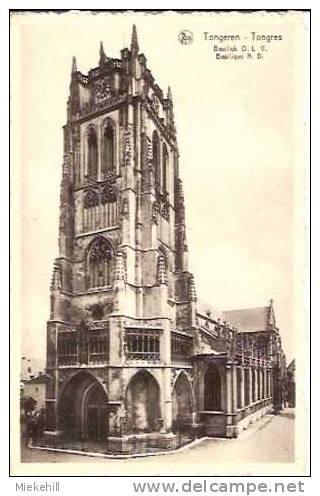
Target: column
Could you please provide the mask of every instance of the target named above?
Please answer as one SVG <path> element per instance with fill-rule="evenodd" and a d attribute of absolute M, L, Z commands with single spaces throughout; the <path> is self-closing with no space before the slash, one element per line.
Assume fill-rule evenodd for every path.
<path fill-rule="evenodd" d="M 252 368 L 253 367 L 249 366 L 248 371 L 248 405 L 251 405 L 253 401 L 252 400 Z"/>
<path fill-rule="evenodd" d="M 232 370 L 232 412 L 235 413 L 237 412 L 237 369 L 235 365 L 233 365 Z"/>
<path fill-rule="evenodd" d="M 228 414 L 232 412 L 232 370 L 230 365 L 226 365 L 226 413 Z"/>
<path fill-rule="evenodd" d="M 272 395 L 272 390 L 271 377 L 272 377 L 271 373 L 271 369 L 269 368 L 267 372 L 268 372 L 268 396 L 271 397 Z"/>
<path fill-rule="evenodd" d="M 268 396 L 267 381 L 267 370 L 265 366 L 264 371 L 264 384 L 265 384 L 264 389 L 265 393 L 264 396 L 265 400 Z"/>
<path fill-rule="evenodd" d="M 254 398 L 254 402 L 258 401 L 258 369 L 255 367 L 253 371 L 255 375 L 255 385 Z"/>
<path fill-rule="evenodd" d="M 245 394 L 244 373 L 244 369 L 242 365 L 240 368 L 240 408 L 244 408 L 245 404 Z"/>
<path fill-rule="evenodd" d="M 226 437 L 230 438 L 235 436 L 235 431 L 234 420 L 233 409 L 233 397 L 232 392 L 234 381 L 233 374 L 234 366 L 227 362 L 226 367 Z"/>
<path fill-rule="evenodd" d="M 171 369 L 167 366 L 162 371 L 163 386 L 162 391 L 162 398 L 163 406 L 162 410 L 163 420 L 163 427 L 166 432 L 170 431 L 172 427 L 172 405 L 171 382 Z M 171 344 L 170 323 L 169 319 L 163 319 L 162 323 L 163 329 L 163 333 L 161 337 L 162 344 L 161 349 L 161 361 L 164 365 L 169 365 L 171 360 Z"/>

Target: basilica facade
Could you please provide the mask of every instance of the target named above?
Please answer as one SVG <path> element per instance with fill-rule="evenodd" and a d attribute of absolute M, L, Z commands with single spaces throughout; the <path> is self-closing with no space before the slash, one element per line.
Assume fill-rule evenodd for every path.
<path fill-rule="evenodd" d="M 190 440 L 203 435 L 233 437 L 266 412 L 282 409 L 282 372 L 285 360 L 271 302 L 259 309 L 217 312 L 197 299 L 194 276 L 189 270 L 185 222 L 185 203 L 179 171 L 179 157 L 171 91 L 163 93 L 148 67 L 146 58 L 139 50 L 136 28 L 133 27 L 131 45 L 121 51 L 120 59 L 108 57 L 101 43 L 99 65 L 83 75 L 73 59 L 64 138 L 64 149 L 60 198 L 59 256 L 54 262 L 51 286 L 51 309 L 47 329 L 46 429 L 40 443 L 61 447 L 76 446 L 108 453 L 131 453 L 155 450 L 173 449 Z"/>

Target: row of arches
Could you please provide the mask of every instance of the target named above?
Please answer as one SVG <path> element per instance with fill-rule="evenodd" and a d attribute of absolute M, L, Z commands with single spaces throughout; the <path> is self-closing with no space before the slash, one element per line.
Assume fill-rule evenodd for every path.
<path fill-rule="evenodd" d="M 103 385 L 90 373 L 84 371 L 75 374 L 67 383 L 61 393 L 58 407 L 59 427 L 66 437 L 75 438 L 103 439 L 109 435 L 109 402 L 107 393 Z M 156 379 L 148 372 L 144 370 L 136 373 L 130 380 L 125 393 L 125 415 L 122 420 L 121 429 L 128 433 L 137 433 L 156 432 L 160 430 L 163 424 L 160 405 L 161 397 L 160 387 Z M 174 430 L 191 422 L 194 406 L 191 386 L 187 377 L 184 373 L 180 373 L 174 384 L 172 392 L 172 417 Z"/>

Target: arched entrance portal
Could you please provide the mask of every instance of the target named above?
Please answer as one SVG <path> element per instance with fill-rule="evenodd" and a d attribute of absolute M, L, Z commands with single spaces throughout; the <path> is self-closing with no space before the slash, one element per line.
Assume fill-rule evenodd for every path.
<path fill-rule="evenodd" d="M 184 373 L 180 373 L 180 374 L 175 382 L 172 392 L 172 421 L 173 431 L 182 431 L 188 428 L 192 422 L 193 404 L 192 394 L 190 384 L 188 379 Z"/>
<path fill-rule="evenodd" d="M 159 404 L 160 398 L 160 392 L 158 383 L 152 375 L 145 371 L 142 371 L 135 374 L 128 386 L 126 396 L 127 422 L 126 423 L 127 431 L 132 433 L 143 432 L 153 432 L 159 430 L 160 406 Z"/>
<path fill-rule="evenodd" d="M 80 372 L 71 378 L 64 388 L 60 397 L 58 411 L 59 423 L 59 427 L 67 438 L 74 439 L 85 439 L 100 440 L 105 439 L 108 435 L 108 397 L 102 386 L 91 374 L 84 372 Z"/>

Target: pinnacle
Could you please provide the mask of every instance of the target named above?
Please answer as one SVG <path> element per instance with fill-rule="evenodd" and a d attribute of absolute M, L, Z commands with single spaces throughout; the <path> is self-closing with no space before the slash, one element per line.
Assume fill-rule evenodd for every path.
<path fill-rule="evenodd" d="M 76 58 L 74 55 L 72 58 L 72 69 L 71 73 L 73 73 L 77 72 L 77 65 Z"/>
<path fill-rule="evenodd" d="M 136 26 L 137 25 L 133 24 L 132 33 L 131 47 L 132 51 L 134 48 L 137 52 L 139 49 L 138 40 Z"/>
<path fill-rule="evenodd" d="M 104 49 L 103 43 L 104 42 L 100 41 L 100 51 L 99 66 L 102 66 L 105 62 L 107 57 L 106 56 Z"/>

